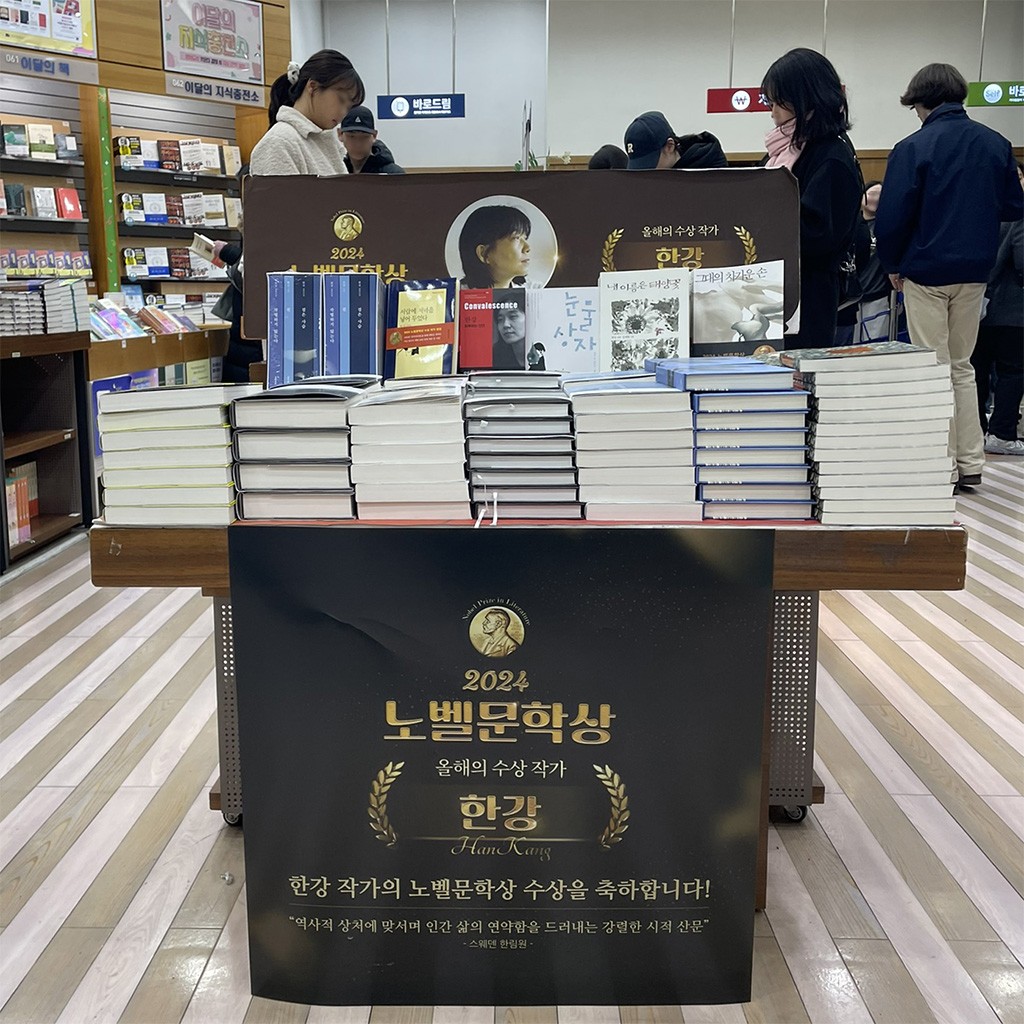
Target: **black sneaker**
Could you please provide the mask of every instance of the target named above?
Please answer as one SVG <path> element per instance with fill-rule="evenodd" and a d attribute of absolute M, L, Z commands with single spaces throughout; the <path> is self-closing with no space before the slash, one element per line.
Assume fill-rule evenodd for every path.
<path fill-rule="evenodd" d="M 982 481 L 982 476 L 979 472 L 978 474 L 961 474 L 958 479 L 958 484 L 960 488 L 969 488 L 980 485 Z"/>

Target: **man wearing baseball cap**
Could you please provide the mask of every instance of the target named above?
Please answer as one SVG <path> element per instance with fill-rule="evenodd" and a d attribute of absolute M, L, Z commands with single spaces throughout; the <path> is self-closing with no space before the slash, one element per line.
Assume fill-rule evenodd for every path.
<path fill-rule="evenodd" d="M 373 114 L 367 106 L 357 106 L 350 109 L 341 122 L 338 129 L 346 154 L 344 161 L 350 173 L 387 174 L 405 174 L 404 169 L 395 163 L 393 155 L 386 145 L 378 139 Z"/>
<path fill-rule="evenodd" d="M 713 134 L 706 132 L 677 137 L 663 113 L 659 111 L 649 111 L 638 116 L 630 125 L 625 134 L 625 148 L 628 159 L 628 170 L 651 169 L 694 169 L 727 167 L 728 163 L 719 141 Z"/>

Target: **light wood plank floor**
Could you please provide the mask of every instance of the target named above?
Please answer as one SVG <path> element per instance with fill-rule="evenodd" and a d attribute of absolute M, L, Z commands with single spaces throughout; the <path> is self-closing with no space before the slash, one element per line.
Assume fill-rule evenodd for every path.
<path fill-rule="evenodd" d="M 1024 460 L 989 458 L 983 487 L 959 500 L 960 517 L 970 530 L 968 585 L 960 593 L 835 593 L 822 595 L 816 760 L 828 797 L 803 823 L 771 829 L 769 907 L 756 921 L 753 1001 L 742 1006 L 538 1007 L 306 1007 L 253 998 L 249 993 L 242 834 L 207 809 L 207 789 L 217 770 L 211 603 L 193 591 L 95 590 L 89 582 L 86 545 L 82 536 L 1 583 L 0 599 L 0 1023 L 283 1024 L 543 1024 L 791 1024 L 1024 1023 Z"/>

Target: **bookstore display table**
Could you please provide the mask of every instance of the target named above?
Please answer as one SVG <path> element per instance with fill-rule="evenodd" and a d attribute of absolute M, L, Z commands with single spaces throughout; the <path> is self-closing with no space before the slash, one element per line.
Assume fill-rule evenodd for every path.
<path fill-rule="evenodd" d="M 774 535 L 774 620 L 766 724 L 763 845 L 766 853 L 767 806 L 805 807 L 816 799 L 812 764 L 818 592 L 822 590 L 959 590 L 965 585 L 967 532 L 962 528 L 867 528 L 731 523 L 744 529 L 770 529 Z M 198 587 L 214 598 L 221 767 L 220 791 L 211 794 L 211 806 L 221 810 L 228 822 L 238 822 L 242 812 L 242 787 L 235 699 L 234 656 L 227 528 L 154 528 L 94 526 L 90 535 L 92 579 L 95 586 Z M 374 529 L 389 527 L 355 523 L 311 528 Z M 708 524 L 675 524 L 677 530 L 717 529 Z M 764 873 L 756 904 L 764 906 Z M 527 524 L 516 529 L 543 529 L 548 527 Z M 598 524 L 572 524 L 589 530 Z"/>

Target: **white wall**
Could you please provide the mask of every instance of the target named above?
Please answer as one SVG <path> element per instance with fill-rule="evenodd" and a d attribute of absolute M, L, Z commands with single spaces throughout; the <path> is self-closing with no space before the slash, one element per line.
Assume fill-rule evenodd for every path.
<path fill-rule="evenodd" d="M 452 3 L 448 0 L 390 0 L 390 93 L 466 93 L 466 118 L 431 121 L 377 121 L 378 133 L 394 152 L 397 163 L 409 167 L 502 166 L 511 169 L 521 154 L 522 103 L 533 101 L 533 151 L 544 154 L 545 44 L 545 0 L 457 0 L 455 87 L 452 82 Z M 326 45 L 340 50 L 352 60 L 367 87 L 367 103 L 376 115 L 376 96 L 389 93 L 385 52 L 385 5 L 383 0 L 325 0 Z"/>
<path fill-rule="evenodd" d="M 762 152 L 767 114 L 706 115 L 706 88 L 728 86 L 731 0 L 457 0 L 456 91 L 466 92 L 466 119 L 423 123 L 386 121 L 377 125 L 401 164 L 412 167 L 511 166 L 519 159 L 523 99 L 533 101 L 533 151 L 538 155 L 589 154 L 605 143 L 619 144 L 628 121 L 645 109 L 662 109 L 678 132 L 714 131 L 728 152 Z M 929 61 L 947 61 L 957 66 L 968 80 L 977 80 L 982 0 L 829 0 L 826 51 L 847 86 L 854 123 L 852 138 L 860 149 L 887 149 L 918 127 L 916 117 L 897 102 L 912 74 Z M 451 0 L 390 0 L 390 92 L 447 92 L 452 90 Z M 771 61 L 794 46 L 822 47 L 822 0 L 737 0 L 734 85 L 757 86 Z M 372 108 L 377 94 L 387 93 L 384 0 L 292 0 L 293 34 L 297 15 L 303 36 L 293 35 L 293 55 L 313 53 L 314 10 L 324 6 L 324 45 L 346 52 L 363 76 Z M 1019 0 L 989 0 L 983 73 L 986 80 L 1024 80 L 1024 4 Z M 999 130 L 1016 145 L 1024 145 L 1024 112 L 1017 108 L 971 109 L 970 116 Z M 545 67 L 546 9 L 550 9 L 548 62 Z"/>
<path fill-rule="evenodd" d="M 323 0 L 290 0 L 291 59 L 301 64 L 312 54 L 325 47 L 323 29 Z"/>
<path fill-rule="evenodd" d="M 551 0 L 548 124 L 550 152 L 588 153 L 609 142 L 620 145 L 629 120 L 646 109 L 662 109 L 679 134 L 702 130 L 714 131 L 728 152 L 763 151 L 763 134 L 771 126 L 766 114 L 706 114 L 706 88 L 729 86 L 730 0 Z M 860 149 L 888 148 L 918 126 L 917 119 L 897 102 L 912 74 L 927 62 L 942 61 L 956 65 L 968 80 L 977 80 L 982 0 L 829 0 L 826 51 L 847 87 L 854 126 L 851 136 Z M 822 49 L 822 3 L 818 0 L 738 0 L 733 85 L 755 87 L 774 58 L 798 45 Z M 984 72 L 988 80 L 1024 79 L 1024 5 L 1017 0 L 989 0 Z M 970 115 L 996 128 L 1018 145 L 1024 143 L 1024 118 L 1019 108 L 972 110 Z"/>

